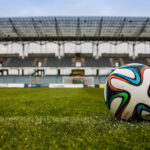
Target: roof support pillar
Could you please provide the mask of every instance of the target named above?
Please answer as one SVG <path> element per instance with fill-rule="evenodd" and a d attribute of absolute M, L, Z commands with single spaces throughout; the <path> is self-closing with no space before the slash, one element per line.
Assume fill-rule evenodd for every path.
<path fill-rule="evenodd" d="M 63 43 L 62 46 L 62 56 L 66 55 L 65 54 L 65 43 Z"/>
<path fill-rule="evenodd" d="M 95 49 L 94 45 L 94 41 L 92 44 L 92 55 L 94 58 L 94 47 Z"/>
<path fill-rule="evenodd" d="M 134 60 L 136 58 L 135 51 L 135 43 L 133 43 L 132 47 L 133 45 L 133 50 L 132 59 Z"/>
<path fill-rule="evenodd" d="M 99 57 L 99 43 L 97 41 L 96 46 L 96 59 L 100 58 Z"/>
<path fill-rule="evenodd" d="M 62 44 L 58 43 L 58 59 L 61 59 L 61 45 Z"/>
<path fill-rule="evenodd" d="M 101 44 L 103 43 L 99 43 L 99 57 L 103 56 L 102 55 L 102 53 L 100 45 Z"/>
<path fill-rule="evenodd" d="M 22 43 L 22 59 L 24 59 L 25 55 L 25 45 L 26 44 Z"/>

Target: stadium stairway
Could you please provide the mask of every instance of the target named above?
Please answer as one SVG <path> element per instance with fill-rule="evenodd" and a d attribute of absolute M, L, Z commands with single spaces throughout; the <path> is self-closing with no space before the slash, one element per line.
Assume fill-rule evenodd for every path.
<path fill-rule="evenodd" d="M 119 58 L 120 64 L 120 65 L 124 65 L 124 62 L 122 58 Z"/>
<path fill-rule="evenodd" d="M 5 66 L 9 66 L 8 65 L 11 60 L 11 58 L 8 58 L 5 63 Z"/>
<path fill-rule="evenodd" d="M 39 75 L 38 77 L 37 75 L 32 81 L 31 83 L 33 84 L 37 84 L 40 79 Z"/>
<path fill-rule="evenodd" d="M 46 66 L 47 62 L 48 59 L 46 58 L 44 58 L 42 66 Z"/>
<path fill-rule="evenodd" d="M 112 67 L 114 65 L 113 62 L 113 58 L 109 58 L 109 61 Z"/>
<path fill-rule="evenodd" d="M 32 66 L 36 66 L 36 64 L 38 60 L 38 58 L 35 58 L 32 64 Z"/>

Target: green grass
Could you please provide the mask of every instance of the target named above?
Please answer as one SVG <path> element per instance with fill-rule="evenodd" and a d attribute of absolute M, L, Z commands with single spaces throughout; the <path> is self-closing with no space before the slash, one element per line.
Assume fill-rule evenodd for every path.
<path fill-rule="evenodd" d="M 106 149 L 110 149 L 114 150 L 119 149 L 135 149 L 139 150 L 146 149 L 150 149 L 150 126 L 148 122 L 134 123 L 129 123 L 118 121 L 114 118 L 106 107 L 104 102 L 103 91 L 102 89 L 57 89 L 39 88 L 35 89 L 31 88 L 27 89 L 0 89 L 0 149 L 13 150 L 24 149 L 28 150 L 33 149 L 41 150 L 54 149 L 73 149 L 77 150 L 84 149 L 82 150 Z"/>

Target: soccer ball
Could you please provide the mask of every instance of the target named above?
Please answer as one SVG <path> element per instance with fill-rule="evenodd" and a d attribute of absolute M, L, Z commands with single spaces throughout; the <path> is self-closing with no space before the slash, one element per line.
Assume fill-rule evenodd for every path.
<path fill-rule="evenodd" d="M 105 102 L 107 106 L 110 110 L 119 120 L 131 121 L 138 120 L 136 121 L 150 120 L 150 68 L 142 64 L 127 64 L 129 65 L 122 66 L 111 73 L 106 82 L 105 91 L 104 93 L 105 97 Z"/>

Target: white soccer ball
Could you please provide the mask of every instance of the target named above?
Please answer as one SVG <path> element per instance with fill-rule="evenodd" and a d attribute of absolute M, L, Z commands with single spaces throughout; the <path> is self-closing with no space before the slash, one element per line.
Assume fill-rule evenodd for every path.
<path fill-rule="evenodd" d="M 132 121 L 135 120 L 139 121 L 144 120 L 150 120 L 150 68 L 142 64 L 127 64 L 129 65 L 122 66 L 111 73 L 107 80 L 104 93 L 105 95 L 105 101 L 107 106 L 114 115 L 120 120 Z"/>

